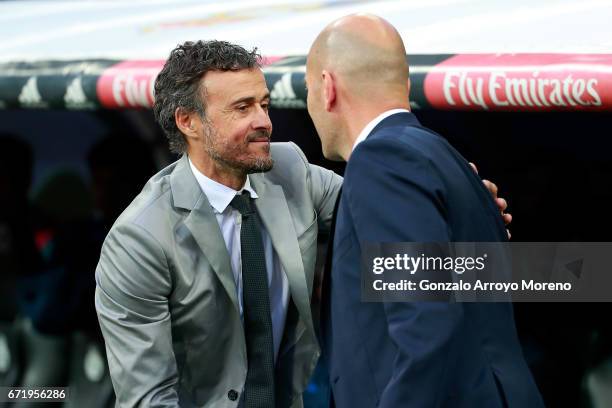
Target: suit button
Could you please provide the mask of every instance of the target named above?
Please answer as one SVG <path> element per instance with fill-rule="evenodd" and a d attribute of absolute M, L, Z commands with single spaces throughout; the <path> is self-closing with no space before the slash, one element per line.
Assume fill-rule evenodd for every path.
<path fill-rule="evenodd" d="M 232 389 L 233 390 L 228 391 L 228 393 L 227 395 L 229 400 L 233 401 L 237 400 L 238 396 L 238 392 Z"/>

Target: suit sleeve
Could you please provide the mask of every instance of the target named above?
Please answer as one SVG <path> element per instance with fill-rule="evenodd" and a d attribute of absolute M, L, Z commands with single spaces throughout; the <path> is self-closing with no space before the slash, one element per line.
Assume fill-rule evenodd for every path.
<path fill-rule="evenodd" d="M 359 242 L 448 242 L 450 238 L 445 217 L 444 189 L 440 180 L 427 159 L 395 140 L 374 139 L 361 143 L 355 150 L 348 163 L 343 194 L 346 199 Z M 463 319 L 462 305 L 442 302 L 388 302 L 383 304 L 387 322 L 388 335 L 398 348 L 390 380 L 381 394 L 380 408 L 440 406 L 437 398 L 443 394 L 436 391 L 436 387 L 443 383 L 450 353 L 450 342 L 455 332 Z"/>
<path fill-rule="evenodd" d="M 308 186 L 310 190 L 315 210 L 317 211 L 319 229 L 323 231 L 329 231 L 333 214 L 334 206 L 340 189 L 342 185 L 343 178 L 332 171 L 316 165 L 310 164 L 299 147 L 293 143 L 291 143 L 302 159 L 307 167 Z"/>
<path fill-rule="evenodd" d="M 95 304 L 99 321 L 105 341 L 111 377 L 117 398 L 117 407 L 178 407 L 177 382 L 177 368 L 172 346 L 171 323 L 167 297 L 172 288 L 166 258 L 158 242 L 140 226 L 131 224 L 114 227 L 105 241 L 96 273 L 96 283 Z"/>

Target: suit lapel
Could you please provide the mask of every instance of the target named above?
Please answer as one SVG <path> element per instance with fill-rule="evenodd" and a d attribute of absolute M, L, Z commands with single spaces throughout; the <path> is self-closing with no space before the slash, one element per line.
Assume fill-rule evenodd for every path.
<path fill-rule="evenodd" d="M 251 183 L 259 197 L 255 201 L 259 216 L 270 237 L 275 250 L 286 273 L 293 301 L 307 328 L 314 334 L 310 305 L 310 300 L 303 263 L 291 214 L 281 186 L 269 183 L 261 175 L 251 175 Z M 187 157 L 185 154 L 179 161 L 170 178 L 170 182 L 175 206 L 189 210 L 189 214 L 185 219 L 184 223 L 205 255 L 238 312 L 239 305 L 228 252 L 211 205 L 192 174 Z M 300 338 L 299 332 L 294 341 Z"/>
<path fill-rule="evenodd" d="M 203 252 L 238 312 L 240 311 L 236 291 L 236 287 L 231 268 L 230 257 L 213 210 L 206 196 L 202 191 L 190 169 L 188 160 L 185 154 L 179 161 L 170 178 L 170 182 L 175 206 L 190 210 L 189 215 L 185 218 L 184 223 L 191 233 L 194 239 Z"/>
<path fill-rule="evenodd" d="M 295 229 L 286 199 L 281 186 L 269 183 L 261 176 L 255 175 L 251 177 L 251 182 L 259 198 L 255 200 L 256 207 L 261 220 L 269 235 L 275 250 L 285 271 L 289 284 L 291 295 L 297 309 L 307 327 L 314 333 L 312 326 L 312 321 L 309 295 L 303 263 Z M 298 332 L 295 341 L 301 336 Z"/>
<path fill-rule="evenodd" d="M 195 240 L 202 250 L 232 301 L 237 311 L 239 312 L 239 305 L 236 292 L 236 287 L 231 267 L 230 258 L 222 235 L 218 223 L 210 205 L 203 193 L 198 208 L 195 208 L 185 220 L 185 224 L 192 234 Z"/>

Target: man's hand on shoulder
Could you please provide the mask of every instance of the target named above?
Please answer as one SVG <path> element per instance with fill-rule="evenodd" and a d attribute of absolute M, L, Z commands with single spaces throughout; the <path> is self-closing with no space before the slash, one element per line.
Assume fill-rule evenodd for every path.
<path fill-rule="evenodd" d="M 512 221 L 512 216 L 509 212 L 505 212 L 508 206 L 507 202 L 504 198 L 498 197 L 498 188 L 496 184 L 488 180 L 484 179 L 482 181 L 485 186 L 490 192 L 493 197 L 495 202 L 499 209 L 503 219 L 505 226 L 509 225 Z M 478 174 L 478 169 L 474 163 L 470 162 L 470 165 L 476 174 Z M 510 230 L 506 229 L 508 236 L 510 240 L 511 236 Z"/>

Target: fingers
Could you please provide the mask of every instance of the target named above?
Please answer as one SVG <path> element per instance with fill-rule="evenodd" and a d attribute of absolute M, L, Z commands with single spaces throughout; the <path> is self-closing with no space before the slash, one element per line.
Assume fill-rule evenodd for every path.
<path fill-rule="evenodd" d="M 512 221 L 512 215 L 504 212 L 508 207 L 507 201 L 503 198 L 497 197 L 498 192 L 498 188 L 495 183 L 485 179 L 481 180 L 485 186 L 489 191 L 493 197 L 496 204 L 502 216 L 505 225 L 509 225 Z M 473 170 L 477 173 L 477 169 L 475 165 L 471 162 L 469 163 Z M 510 240 L 511 236 L 510 230 L 506 229 L 508 236 Z"/>
<path fill-rule="evenodd" d="M 478 170 L 475 164 L 471 162 L 469 162 L 469 164 L 475 173 L 478 174 Z"/>
<path fill-rule="evenodd" d="M 482 181 L 485 186 L 490 192 L 494 198 L 497 198 L 498 189 L 496 185 L 492 182 L 488 180 L 484 179 Z"/>
<path fill-rule="evenodd" d="M 509 213 L 502 213 L 502 217 L 505 225 L 509 225 L 512 221 L 512 215 Z"/>

